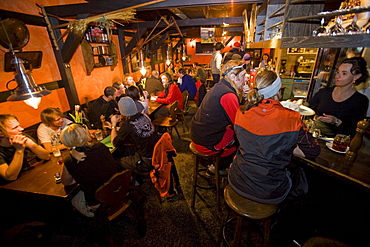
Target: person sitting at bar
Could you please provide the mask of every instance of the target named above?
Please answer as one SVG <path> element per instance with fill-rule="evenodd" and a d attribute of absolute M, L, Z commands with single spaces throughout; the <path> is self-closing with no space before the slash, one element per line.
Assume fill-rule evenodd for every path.
<path fill-rule="evenodd" d="M 281 85 L 281 81 L 277 74 L 271 71 L 264 71 L 256 76 L 255 83 L 255 87 L 248 92 L 246 96 L 246 102 L 236 113 L 234 129 L 239 143 L 238 150 L 229 171 L 228 177 L 230 186 L 240 195 L 257 202 L 268 204 L 278 204 L 286 198 L 292 187 L 292 181 L 288 167 L 292 157 L 293 151 L 309 159 L 317 157 L 320 152 L 320 147 L 317 142 L 308 131 L 301 119 L 301 115 L 297 112 L 284 107 L 278 101 L 280 97 L 279 92 Z"/>
<path fill-rule="evenodd" d="M 173 103 L 177 100 L 179 102 L 178 109 L 182 109 L 182 95 L 180 90 L 177 85 L 176 86 L 174 82 L 172 79 L 171 75 L 167 73 L 163 73 L 162 75 L 161 73 L 161 79 L 164 87 L 164 91 L 157 96 L 153 97 L 157 103 L 158 102 L 164 104 L 164 106 L 161 106 L 155 114 L 154 117 L 157 118 L 161 116 L 167 116 L 169 115 L 169 111 L 167 107 L 167 105 Z"/>
<path fill-rule="evenodd" d="M 196 149 L 201 153 L 210 155 L 222 152 L 220 159 L 220 164 L 221 174 L 225 175 L 227 169 L 231 163 L 236 150 L 236 139 L 233 128 L 235 120 L 235 115 L 239 107 L 242 97 L 241 89 L 245 82 L 245 76 L 246 72 L 241 62 L 235 60 L 231 60 L 222 67 L 223 78 L 211 88 L 211 89 L 205 96 L 200 107 L 191 122 L 191 138 Z M 214 171 L 214 167 L 210 166 L 209 173 Z"/>
<path fill-rule="evenodd" d="M 90 143 L 91 137 L 86 125 L 72 123 L 64 128 L 61 134 L 61 139 L 64 145 L 72 149 L 70 155 L 65 158 L 61 176 L 62 183 L 66 186 L 77 183 L 81 186 L 81 190 L 77 194 L 71 201 L 72 205 L 82 214 L 88 217 L 94 217 L 94 211 L 96 211 L 100 204 L 95 198 L 95 191 L 104 183 L 117 172 L 117 163 L 112 156 L 108 147 L 99 142 L 92 144 Z"/>
<path fill-rule="evenodd" d="M 124 80 L 124 84 L 123 82 L 125 88 L 128 88 L 129 86 L 136 85 L 136 84 L 132 75 L 128 74 L 125 74 Z"/>
<path fill-rule="evenodd" d="M 339 65 L 335 77 L 335 87 L 325 88 L 318 91 L 311 100 L 308 101 L 310 107 L 316 112 L 317 118 L 315 121 L 316 128 L 320 129 L 322 135 L 329 137 L 333 137 L 337 134 L 342 134 L 349 135 L 353 138 L 355 134 L 358 121 L 363 120 L 365 117 L 369 102 L 366 96 L 356 91 L 354 85 L 365 81 L 369 76 L 366 66 L 366 61 L 361 57 L 352 57 L 354 58 L 344 59 Z"/>
<path fill-rule="evenodd" d="M 32 152 L 39 158 L 45 160 L 49 160 L 50 156 L 49 152 L 40 146 L 29 136 L 22 133 L 23 129 L 20 125 L 16 116 L 9 114 L 0 114 L 0 177 L 6 180 L 11 181 L 16 180 L 18 176 L 21 171 L 29 168 L 30 166 L 27 160 L 28 152 Z"/>
<path fill-rule="evenodd" d="M 99 117 L 104 116 L 105 120 L 109 120 L 112 114 L 116 114 L 118 110 L 117 109 L 117 103 L 115 100 L 116 96 L 116 92 L 117 90 L 113 87 L 106 87 L 104 90 L 104 95 L 101 96 L 97 99 L 91 104 L 91 107 L 88 112 L 89 112 L 88 116 L 90 124 L 92 129 L 102 129 L 102 125 L 101 118 Z"/>
<path fill-rule="evenodd" d="M 164 90 L 164 88 L 160 80 L 159 79 L 159 72 L 155 70 L 153 70 L 150 77 L 148 78 L 147 79 L 145 83 L 145 89 L 151 96 L 155 96 L 157 95 Z"/>
<path fill-rule="evenodd" d="M 63 145 L 60 139 L 60 135 L 62 131 L 68 124 L 72 123 L 58 108 L 48 107 L 41 112 L 40 117 L 42 122 L 39 126 L 37 130 L 37 134 L 40 144 L 42 144 L 45 149 L 50 153 L 52 152 L 52 147 L 54 146 L 58 147 L 58 149 L 62 150 L 68 148 L 64 145 Z"/>
<path fill-rule="evenodd" d="M 123 97 L 118 103 L 119 110 L 122 116 L 122 120 L 118 114 L 111 117 L 111 124 L 107 123 L 109 128 L 111 128 L 111 139 L 112 145 L 116 147 L 115 156 L 119 156 L 119 162 L 122 167 L 137 173 L 148 172 L 152 169 L 151 159 L 153 154 L 154 147 L 159 139 L 154 127 L 149 117 L 143 114 L 137 110 L 135 103 L 131 97 Z"/>
<path fill-rule="evenodd" d="M 206 72 L 203 67 L 198 64 L 198 62 L 194 62 L 193 65 L 193 67 L 196 71 L 195 76 L 195 80 L 200 80 L 202 84 L 203 83 L 206 83 L 207 76 Z"/>
<path fill-rule="evenodd" d="M 263 55 L 262 60 L 259 65 L 260 70 L 261 69 L 264 69 L 269 66 L 269 61 L 270 63 L 269 59 L 270 61 L 270 56 L 266 53 L 264 54 Z"/>
<path fill-rule="evenodd" d="M 187 90 L 189 95 L 188 99 L 193 101 L 196 94 L 197 91 L 194 79 L 190 76 L 191 75 L 186 74 L 186 70 L 184 68 L 180 68 L 177 73 L 179 79 L 180 77 L 182 82 L 179 86 L 181 92 Z"/>
<path fill-rule="evenodd" d="M 130 86 L 126 91 L 126 96 L 127 96 L 133 99 L 136 105 L 138 112 L 140 112 L 144 114 L 148 114 L 149 108 L 148 103 L 149 97 L 149 95 L 145 90 L 144 93 L 143 101 L 139 95 L 139 90 L 137 86 Z"/>

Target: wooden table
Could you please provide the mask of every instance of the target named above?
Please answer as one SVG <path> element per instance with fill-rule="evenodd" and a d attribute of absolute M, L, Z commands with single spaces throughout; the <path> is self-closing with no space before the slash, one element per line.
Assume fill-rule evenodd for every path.
<path fill-rule="evenodd" d="M 163 104 L 160 103 L 155 101 L 149 100 L 148 104 L 149 108 L 148 115 L 153 115 Z"/>
<path fill-rule="evenodd" d="M 22 172 L 17 180 L 7 183 L 0 185 L 0 194 L 2 195 L 6 193 L 17 194 L 23 194 L 36 196 L 41 197 L 60 198 L 64 199 L 68 199 L 74 195 L 77 190 L 77 185 L 73 185 L 65 187 L 62 183 L 56 183 L 54 177 L 55 173 L 61 173 L 63 167 L 56 162 L 61 158 L 65 157 L 70 154 L 68 150 L 62 150 L 62 157 L 57 158 L 52 156 L 50 160 L 43 163 L 38 163 L 28 170 Z"/>
<path fill-rule="evenodd" d="M 303 164 L 318 170 L 331 176 L 349 183 L 361 188 L 370 189 L 370 140 L 364 137 L 364 141 L 362 146 L 358 153 L 357 159 L 353 162 L 348 162 L 345 158 L 345 154 L 340 154 L 330 150 L 326 145 L 326 142 L 322 140 L 318 140 L 321 147 L 321 152 L 319 156 L 313 161 L 301 157 L 295 156 L 292 161 Z"/>

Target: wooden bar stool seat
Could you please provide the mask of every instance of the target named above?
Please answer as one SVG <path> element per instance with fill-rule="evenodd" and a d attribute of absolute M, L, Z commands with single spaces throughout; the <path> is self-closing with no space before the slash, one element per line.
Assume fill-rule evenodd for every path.
<path fill-rule="evenodd" d="M 197 151 L 192 141 L 189 146 L 190 149 L 194 155 L 195 159 L 195 162 L 193 176 L 192 192 L 191 203 L 191 207 L 194 211 L 195 203 L 195 199 L 197 191 L 197 188 L 206 189 L 214 189 L 216 186 L 216 197 L 218 209 L 220 210 L 220 178 L 219 169 L 220 167 L 219 162 L 219 158 L 222 153 L 222 152 L 216 154 L 210 155 L 206 155 L 201 153 Z M 199 169 L 199 164 L 202 159 L 210 161 L 214 164 L 215 168 L 215 186 L 205 186 L 199 185 L 197 181 L 199 174 L 199 172 L 207 170 L 207 168 Z"/>
<path fill-rule="evenodd" d="M 267 247 L 269 242 L 269 238 L 271 225 L 271 218 L 276 212 L 278 208 L 278 205 L 266 204 L 259 203 L 248 199 L 239 195 L 232 189 L 230 185 L 227 185 L 224 190 L 224 197 L 225 201 L 229 208 L 228 216 L 227 215 L 221 230 L 222 232 L 222 240 L 227 242 L 225 234 L 226 225 L 230 222 L 236 218 L 229 219 L 230 211 L 231 210 L 237 214 L 236 220 L 237 220 L 236 226 L 234 234 L 234 238 L 232 246 L 238 246 L 239 241 L 241 236 L 241 231 L 244 219 L 249 222 L 253 221 L 257 223 L 263 227 L 263 246 Z M 250 237 L 250 234 L 247 234 L 248 238 Z"/>

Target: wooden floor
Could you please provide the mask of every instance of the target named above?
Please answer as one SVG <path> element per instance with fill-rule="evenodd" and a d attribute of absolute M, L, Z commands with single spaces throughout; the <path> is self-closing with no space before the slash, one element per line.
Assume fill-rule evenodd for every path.
<path fill-rule="evenodd" d="M 148 194 L 145 209 L 148 226 L 147 234 L 143 239 L 136 233 L 134 218 L 130 215 L 125 215 L 114 224 L 114 235 L 115 241 L 118 246 L 211 246 L 216 246 L 223 218 L 226 212 L 225 206 L 221 212 L 217 210 L 214 190 L 201 191 L 197 197 L 195 211 L 190 210 L 190 196 L 192 177 L 193 158 L 188 147 L 190 141 L 189 132 L 179 122 L 179 129 L 182 139 L 180 140 L 174 135 L 173 143 L 177 151 L 175 162 L 180 179 L 183 194 L 175 198 L 172 202 L 165 200 L 160 203 L 148 179 L 144 179 L 143 189 Z M 370 201 L 369 192 L 355 189 L 332 179 L 319 174 L 313 170 L 307 170 L 310 187 L 310 191 L 307 197 L 288 205 L 282 206 L 272 228 L 270 246 L 275 247 L 297 246 L 294 241 L 302 245 L 308 238 L 315 236 L 322 236 L 329 237 L 344 241 L 352 246 L 370 246 L 370 239 L 368 235 L 370 231 Z M 72 211 L 70 205 L 59 202 L 42 199 L 37 201 L 26 198 L 12 198 L 0 201 L 0 216 L 1 232 L 16 225 L 36 221 L 46 223 L 47 227 L 37 227 L 37 231 L 43 231 L 43 235 L 46 240 L 44 246 L 62 247 L 97 246 L 106 246 L 89 231 L 89 220 Z M 258 227 L 252 227 L 252 240 L 255 246 L 261 246 L 258 242 L 260 238 Z M 188 123 L 198 108 L 192 103 L 191 108 L 186 117 Z M 252 246 L 243 241 L 241 246 Z M 13 205 L 10 209 L 7 205 Z"/>

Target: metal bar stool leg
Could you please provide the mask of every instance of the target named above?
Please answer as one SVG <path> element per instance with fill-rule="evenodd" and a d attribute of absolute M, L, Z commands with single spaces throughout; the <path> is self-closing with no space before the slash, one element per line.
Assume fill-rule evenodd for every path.
<path fill-rule="evenodd" d="M 216 182 L 215 180 L 216 186 L 216 197 L 218 210 L 221 210 L 220 201 L 220 176 L 219 169 L 220 171 L 219 162 L 219 157 L 216 157 L 215 160 L 215 178 Z"/>
<path fill-rule="evenodd" d="M 194 160 L 195 162 L 193 176 L 192 194 L 191 203 L 191 209 L 194 210 L 195 204 L 196 191 L 197 183 L 198 171 L 200 159 L 198 156 L 194 155 Z"/>

